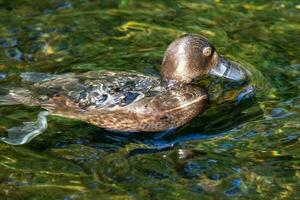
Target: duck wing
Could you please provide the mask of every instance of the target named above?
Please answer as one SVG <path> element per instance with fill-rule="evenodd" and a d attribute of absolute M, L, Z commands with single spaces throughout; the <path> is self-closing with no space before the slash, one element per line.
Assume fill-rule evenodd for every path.
<path fill-rule="evenodd" d="M 49 104 L 51 98 L 59 96 L 64 96 L 83 109 L 87 107 L 92 106 L 99 108 L 104 107 L 125 106 L 145 96 L 150 96 L 160 91 L 160 81 L 158 77 L 154 77 L 146 76 L 134 73 L 120 72 L 90 72 L 78 75 L 73 73 L 57 75 L 53 75 L 40 73 L 27 72 L 22 74 L 21 76 L 26 83 L 30 82 L 32 84 L 27 84 L 26 87 L 31 93 L 34 98 L 40 100 L 40 104 Z"/>
<path fill-rule="evenodd" d="M 124 106 L 107 107 L 100 109 L 96 109 L 96 107 L 91 106 L 86 108 L 85 116 L 89 116 L 84 120 L 92 124 L 105 128 L 122 131 L 143 131 L 150 132 L 163 131 L 167 129 L 179 127 L 185 124 L 198 115 L 204 110 L 207 97 L 205 90 L 203 88 L 195 86 L 183 86 L 179 87 L 166 89 L 159 93 L 153 96 L 146 96 L 128 105 Z"/>

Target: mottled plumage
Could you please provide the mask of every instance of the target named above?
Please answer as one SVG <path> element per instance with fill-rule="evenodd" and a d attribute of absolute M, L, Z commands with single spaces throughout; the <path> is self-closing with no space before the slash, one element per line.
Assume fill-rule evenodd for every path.
<path fill-rule="evenodd" d="M 106 72 L 90 72 L 79 75 L 73 74 L 53 75 L 30 73 L 23 73 L 22 76 L 25 83 L 30 89 L 30 95 L 23 95 L 31 98 L 34 97 L 34 101 L 28 102 L 27 98 L 18 97 L 19 101 L 26 104 L 39 105 L 48 110 L 52 114 L 81 120 L 108 129 L 124 131 L 161 131 L 180 126 L 186 123 L 201 112 L 207 99 L 206 93 L 201 87 L 183 84 L 170 85 L 167 87 L 162 87 L 159 78 L 122 72 L 118 73 Z M 23 90 L 13 90 L 10 95 L 15 96 Z M 45 80 L 40 79 L 36 80 L 36 75 L 47 77 Z"/>

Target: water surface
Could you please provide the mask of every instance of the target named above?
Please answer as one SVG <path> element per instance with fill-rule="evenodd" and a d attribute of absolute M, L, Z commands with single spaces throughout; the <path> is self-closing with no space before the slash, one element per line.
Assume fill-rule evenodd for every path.
<path fill-rule="evenodd" d="M 134 71 L 149 75 L 157 75 L 165 48 L 175 38 L 186 33 L 195 33 L 205 35 L 217 48 L 219 53 L 242 64 L 253 73 L 252 83 L 255 88 L 256 97 L 244 98 L 239 102 L 236 93 L 227 92 L 222 99 L 211 103 L 208 110 L 189 124 L 172 133 L 139 134 L 113 133 L 81 122 L 58 117 L 49 117 L 49 127 L 46 132 L 25 146 L 12 146 L 0 142 L 0 199 L 161 199 L 297 199 L 300 195 L 300 165 L 299 161 L 300 105 L 299 87 L 300 81 L 300 5 L 299 1 L 205 1 L 144 1 L 122 0 L 118 1 L 106 0 L 99 1 L 85 0 L 64 1 L 58 0 L 49 1 L 27 0 L 0 0 L 0 88 L 20 86 L 20 73 L 29 71 L 55 73 L 97 71 Z M 25 121 L 33 121 L 41 109 L 37 107 L 20 106 L 0 106 L 0 136 L 6 135 L 6 129 L 20 124 Z M 216 86 L 215 92 L 220 92 Z"/>

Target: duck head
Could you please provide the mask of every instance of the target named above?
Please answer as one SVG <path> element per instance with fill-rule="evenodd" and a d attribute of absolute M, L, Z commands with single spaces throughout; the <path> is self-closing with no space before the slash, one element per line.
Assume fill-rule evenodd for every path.
<path fill-rule="evenodd" d="M 171 80 L 178 82 L 185 83 L 189 83 L 198 78 L 204 75 L 209 74 L 215 76 L 223 77 L 232 80 L 237 81 L 246 79 L 246 71 L 239 66 L 240 65 L 235 65 L 228 61 L 223 57 L 219 56 L 214 46 L 205 38 L 201 36 L 197 35 L 185 35 L 173 41 L 168 47 L 165 53 L 162 65 L 161 72 L 162 79 L 166 81 Z"/>

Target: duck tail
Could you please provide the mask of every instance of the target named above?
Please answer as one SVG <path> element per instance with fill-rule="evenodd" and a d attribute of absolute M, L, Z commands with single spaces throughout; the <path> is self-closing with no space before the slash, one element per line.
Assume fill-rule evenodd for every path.
<path fill-rule="evenodd" d="M 24 72 L 20 74 L 20 76 L 22 79 L 22 81 L 24 81 L 33 83 L 37 83 L 45 81 L 52 79 L 56 75 L 52 75 L 48 73 L 31 72 Z"/>
<path fill-rule="evenodd" d="M 5 95 L 0 95 L 0 105 L 14 105 L 21 104 L 28 105 L 32 105 L 36 104 L 32 99 L 32 94 L 29 90 L 20 88 L 18 89 L 9 90 L 9 93 Z"/>
<path fill-rule="evenodd" d="M 14 98 L 9 95 L 0 95 L 0 106 L 7 105 L 15 105 L 20 103 L 18 102 L 14 99 Z"/>

